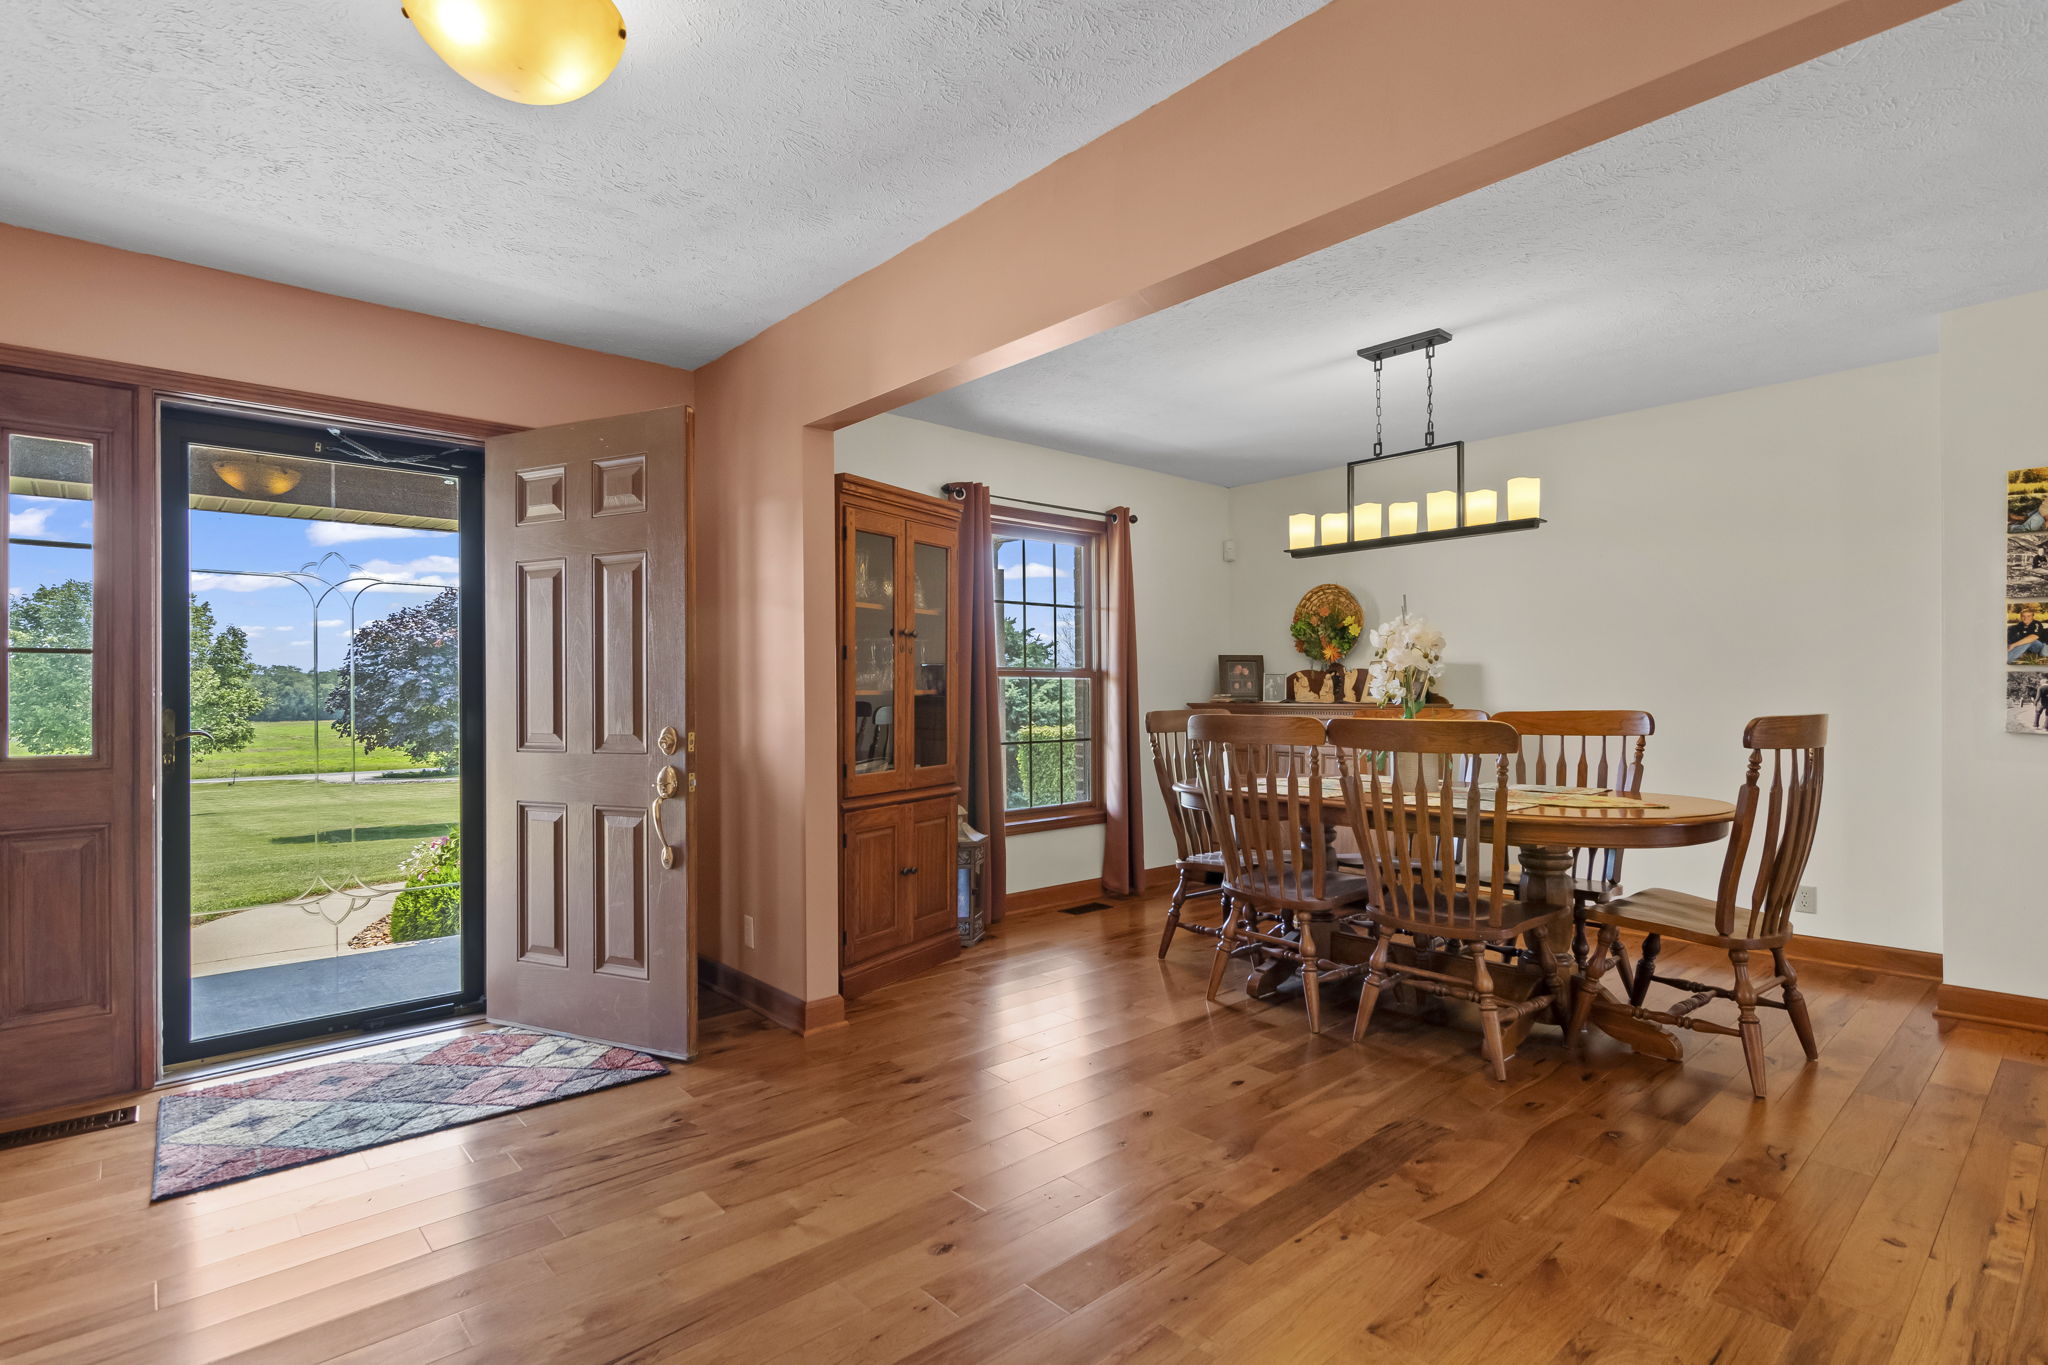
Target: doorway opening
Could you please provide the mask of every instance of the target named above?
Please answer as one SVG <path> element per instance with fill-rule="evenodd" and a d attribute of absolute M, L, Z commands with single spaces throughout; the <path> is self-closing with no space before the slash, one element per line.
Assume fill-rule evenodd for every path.
<path fill-rule="evenodd" d="M 164 1060 L 177 1062 L 475 1010 L 482 1001 L 482 451 L 473 447 L 198 410 L 163 412 L 163 780 L 161 832 Z"/>

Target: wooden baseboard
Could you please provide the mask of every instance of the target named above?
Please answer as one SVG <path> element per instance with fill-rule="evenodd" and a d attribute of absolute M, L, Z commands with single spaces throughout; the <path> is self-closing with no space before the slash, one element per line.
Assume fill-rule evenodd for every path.
<path fill-rule="evenodd" d="M 2048 1033 L 2048 1000 L 1943 984 L 1937 994 L 1935 1016 L 1940 1019 L 1990 1025 Z"/>
<path fill-rule="evenodd" d="M 809 1001 L 802 1000 L 790 993 L 771 986 L 727 964 L 700 956 L 698 966 L 699 985 L 712 989 L 759 1014 L 770 1022 L 803 1036 L 845 1025 L 845 999 L 837 995 Z"/>
<path fill-rule="evenodd" d="M 1102 881 L 1099 878 L 1005 893 L 1005 917 L 1067 909 L 1097 900 L 1116 899 L 1103 889 Z M 1176 867 L 1169 866 L 1147 869 L 1143 895 L 1171 890 L 1176 880 Z"/>
<path fill-rule="evenodd" d="M 1933 981 L 1941 980 L 1944 959 L 1939 953 L 1799 935 L 1792 940 L 1790 954 L 1794 963 L 1821 963 Z"/>

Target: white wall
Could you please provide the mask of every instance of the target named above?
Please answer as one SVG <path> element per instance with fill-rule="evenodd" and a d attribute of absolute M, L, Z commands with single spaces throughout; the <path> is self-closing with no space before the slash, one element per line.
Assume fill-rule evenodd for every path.
<path fill-rule="evenodd" d="M 1227 638 L 1228 567 L 1220 560 L 1228 494 L 1221 487 L 886 414 L 836 433 L 836 469 L 933 495 L 948 481 L 982 482 L 995 492 L 1091 509 L 1128 505 L 1133 510 L 1132 545 L 1139 638 L 1139 692 L 1143 710 L 1176 708 L 1214 692 L 1216 659 Z M 1013 892 L 1098 878 L 1102 867 L 1102 827 L 1091 826 L 1015 837 L 1008 844 L 1008 889 Z M 1148 867 L 1171 866 L 1176 851 L 1155 787 L 1147 781 L 1145 816 Z"/>
<path fill-rule="evenodd" d="M 1647 758 L 1649 788 L 1732 798 L 1742 774 L 1741 727 L 1755 714 L 1825 712 L 1832 716 L 1825 806 L 1807 880 L 1819 888 L 1820 912 L 1797 927 L 1821 936 L 1933 951 L 1942 949 L 1940 676 L 1927 661 L 1942 608 L 1937 360 L 1927 357 L 1486 441 L 1470 448 L 1470 486 L 1501 488 L 1510 475 L 1540 475 L 1549 525 L 1529 532 L 1296 561 L 1284 555 L 1288 513 L 1339 509 L 1342 471 L 1238 487 L 1230 493 L 1231 533 L 1239 544 L 1225 652 L 1264 652 L 1270 669 L 1292 666 L 1287 628 L 1297 598 L 1317 582 L 1338 581 L 1360 597 L 1370 625 L 1399 611 L 1402 595 L 1449 636 L 1449 667 L 1440 689 L 1455 702 L 1493 709 L 1633 707 L 1651 711 L 1659 722 Z M 1711 895 L 1723 846 L 1630 854 L 1627 880 Z M 1367 476 L 1417 492 L 1450 484 L 1449 463 L 1424 455 Z M 1999 595 L 1995 586 L 1978 594 L 1971 638 L 1986 658 Z M 1998 489 L 1985 471 L 1978 501 L 1985 526 L 1995 524 Z M 2000 709 L 1983 699 L 1965 701 L 1979 729 L 1999 725 Z M 2031 429 L 2048 431 L 2048 382 L 2040 383 Z M 2048 329 L 2037 328 L 2030 364 L 2047 374 Z M 1988 581 L 1996 548 L 1987 533 L 1972 558 Z M 2016 796 L 2000 790 L 2002 819 L 2022 820 Z M 1974 694 L 1989 694 L 1989 668 L 1973 677 Z"/>
<path fill-rule="evenodd" d="M 2048 462 L 2048 292 L 1952 312 L 1944 317 L 1939 362 L 1942 437 L 1945 592 L 1941 633 L 1929 641 L 1918 630 L 1907 638 L 1915 656 L 1938 641 L 1941 659 L 1945 810 L 1943 904 L 1946 982 L 1960 986 L 2034 997 L 2045 993 L 2034 950 L 2048 897 L 2039 873 L 2048 822 L 2048 738 L 2004 733 L 2002 604 L 2005 596 L 2002 518 L 2007 470 Z"/>

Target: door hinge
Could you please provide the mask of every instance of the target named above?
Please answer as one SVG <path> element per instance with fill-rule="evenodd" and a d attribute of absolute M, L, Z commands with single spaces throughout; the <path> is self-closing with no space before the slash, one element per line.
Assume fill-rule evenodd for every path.
<path fill-rule="evenodd" d="M 696 752 L 696 740 L 695 731 L 687 732 L 686 741 L 686 752 L 692 754 Z"/>
<path fill-rule="evenodd" d="M 698 783 L 697 774 L 693 772 L 687 775 L 687 788 L 688 792 L 693 793 L 697 791 Z"/>

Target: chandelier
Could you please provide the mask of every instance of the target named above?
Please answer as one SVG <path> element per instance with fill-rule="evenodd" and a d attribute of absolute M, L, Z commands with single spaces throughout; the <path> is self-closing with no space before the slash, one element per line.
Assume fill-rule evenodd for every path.
<path fill-rule="evenodd" d="M 1320 514 L 1298 513 L 1289 516 L 1288 554 L 1300 558 L 1530 529 L 1541 526 L 1541 479 L 1521 476 L 1507 480 L 1504 495 L 1491 488 L 1467 490 L 1464 440 L 1438 445 L 1434 420 L 1434 358 L 1437 348 L 1453 340 L 1448 331 L 1434 329 L 1361 349 L 1356 354 L 1372 362 L 1375 382 L 1375 436 L 1372 455 L 1345 465 L 1345 510 Z M 1420 350 L 1426 363 L 1426 421 L 1423 446 L 1391 452 L 1384 450 L 1383 367 L 1388 359 Z M 1359 500 L 1358 471 L 1386 460 L 1449 452 L 1454 462 L 1454 487 L 1429 492 L 1423 501 L 1381 502 Z"/>

